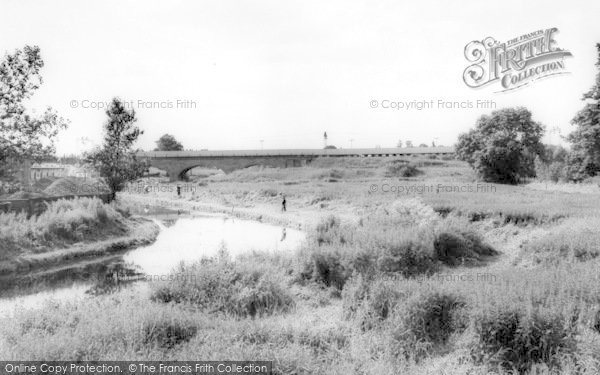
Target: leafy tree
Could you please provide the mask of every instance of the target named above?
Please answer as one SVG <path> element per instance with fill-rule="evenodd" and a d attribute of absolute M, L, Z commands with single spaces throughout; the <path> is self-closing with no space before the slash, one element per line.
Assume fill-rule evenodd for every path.
<path fill-rule="evenodd" d="M 337 149 L 337 147 L 333 145 L 328 145 L 323 148 L 325 149 Z"/>
<path fill-rule="evenodd" d="M 118 191 L 122 190 L 127 182 L 134 180 L 142 176 L 148 166 L 145 162 L 137 160 L 133 146 L 138 138 L 144 132 L 135 125 L 136 120 L 134 109 L 128 110 L 119 98 L 114 98 L 106 112 L 108 119 L 104 126 L 105 133 L 104 140 L 102 147 L 97 149 L 86 155 L 86 162 L 92 165 L 100 174 L 104 178 L 112 193 L 112 199 L 114 199 Z"/>
<path fill-rule="evenodd" d="M 398 148 L 402 148 L 403 144 L 402 140 L 398 140 L 396 147 Z"/>
<path fill-rule="evenodd" d="M 567 138 L 572 145 L 572 151 L 568 158 L 569 172 L 573 180 L 581 180 L 589 176 L 594 176 L 600 173 L 600 71 L 596 76 L 595 84 L 588 92 L 584 93 L 582 100 L 587 101 L 583 109 L 582 108 L 570 122 L 577 127 Z M 598 60 L 595 65 L 600 69 L 600 42 L 596 46 L 598 53 Z"/>
<path fill-rule="evenodd" d="M 153 151 L 179 151 L 183 150 L 183 145 L 176 140 L 174 136 L 167 134 L 165 134 L 156 141 L 157 147 Z"/>
<path fill-rule="evenodd" d="M 408 140 L 406 142 L 406 147 L 409 148 L 414 147 L 412 141 Z"/>
<path fill-rule="evenodd" d="M 42 84 L 41 69 L 44 65 L 38 46 L 25 46 L 22 50 L 17 50 L 12 54 L 6 54 L 0 64 L 0 177 L 9 178 L 22 166 L 22 162 L 31 160 L 38 161 L 55 153 L 54 139 L 60 130 L 66 128 L 68 123 L 49 107 L 39 116 L 28 113 L 24 104 Z"/>
<path fill-rule="evenodd" d="M 417 147 L 423 148 L 424 147 L 428 147 L 428 145 L 423 143 L 422 143 Z"/>
<path fill-rule="evenodd" d="M 475 128 L 466 133 L 460 135 L 456 150 L 458 158 L 467 161 L 485 181 L 494 182 L 516 184 L 524 178 L 535 176 L 535 157 L 544 153 L 544 147 L 540 141 L 544 131 L 543 126 L 539 123 L 532 120 L 532 114 L 528 109 L 521 107 L 496 110 L 489 115 L 483 115 L 477 121 Z"/>

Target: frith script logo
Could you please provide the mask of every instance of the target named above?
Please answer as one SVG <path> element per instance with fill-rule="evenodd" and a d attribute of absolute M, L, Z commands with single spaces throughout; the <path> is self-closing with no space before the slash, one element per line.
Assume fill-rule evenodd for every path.
<path fill-rule="evenodd" d="M 570 52 L 558 47 L 554 37 L 558 31 L 557 27 L 529 33 L 502 43 L 491 37 L 486 38 L 481 41 L 473 41 L 466 45 L 464 53 L 467 60 L 473 64 L 466 68 L 463 74 L 464 81 L 469 87 L 479 88 L 498 81 L 502 88 L 499 92 L 517 89 L 541 78 L 568 73 L 565 69 L 564 58 L 572 56 Z"/>

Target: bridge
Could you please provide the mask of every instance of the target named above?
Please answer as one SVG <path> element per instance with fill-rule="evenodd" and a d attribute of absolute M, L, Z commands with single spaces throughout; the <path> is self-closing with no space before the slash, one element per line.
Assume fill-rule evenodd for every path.
<path fill-rule="evenodd" d="M 172 181 L 180 179 L 191 169 L 196 167 L 220 169 L 227 173 L 237 169 L 241 169 L 257 165 L 285 168 L 302 166 L 308 164 L 314 159 L 320 157 L 376 157 L 381 158 L 414 155 L 454 155 L 454 147 L 423 147 L 421 148 L 363 148 L 341 149 L 282 149 L 260 150 L 234 150 L 212 151 L 164 151 L 142 152 L 137 153 L 138 158 L 146 160 L 154 167 L 166 171 Z"/>

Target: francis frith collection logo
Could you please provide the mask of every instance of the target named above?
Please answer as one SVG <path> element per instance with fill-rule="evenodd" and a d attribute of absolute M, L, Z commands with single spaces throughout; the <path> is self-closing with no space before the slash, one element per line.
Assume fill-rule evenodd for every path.
<path fill-rule="evenodd" d="M 490 36 L 480 41 L 473 41 L 466 45 L 464 52 L 465 57 L 471 64 L 464 70 L 463 77 L 464 82 L 471 88 L 478 88 L 492 84 L 498 84 L 502 87 L 498 92 L 513 90 L 524 86 L 539 79 L 569 73 L 566 69 L 564 59 L 573 55 L 567 50 L 559 48 L 555 39 L 558 29 L 554 28 L 538 30 L 501 43 Z"/>

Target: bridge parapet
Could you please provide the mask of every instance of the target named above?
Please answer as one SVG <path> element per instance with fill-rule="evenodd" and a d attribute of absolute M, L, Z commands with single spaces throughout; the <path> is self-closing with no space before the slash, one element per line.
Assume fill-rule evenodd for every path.
<path fill-rule="evenodd" d="M 215 168 L 220 169 L 227 173 L 237 169 L 240 169 L 255 165 L 262 165 L 276 167 L 300 166 L 311 162 L 314 158 L 321 157 L 387 157 L 407 155 L 451 155 L 455 152 L 453 147 L 432 147 L 430 148 L 381 148 L 359 149 L 286 149 L 264 150 L 234 150 L 212 151 L 163 151 L 141 152 L 136 156 L 148 160 L 152 166 L 167 171 L 171 180 L 181 179 L 183 174 L 195 167 Z"/>

